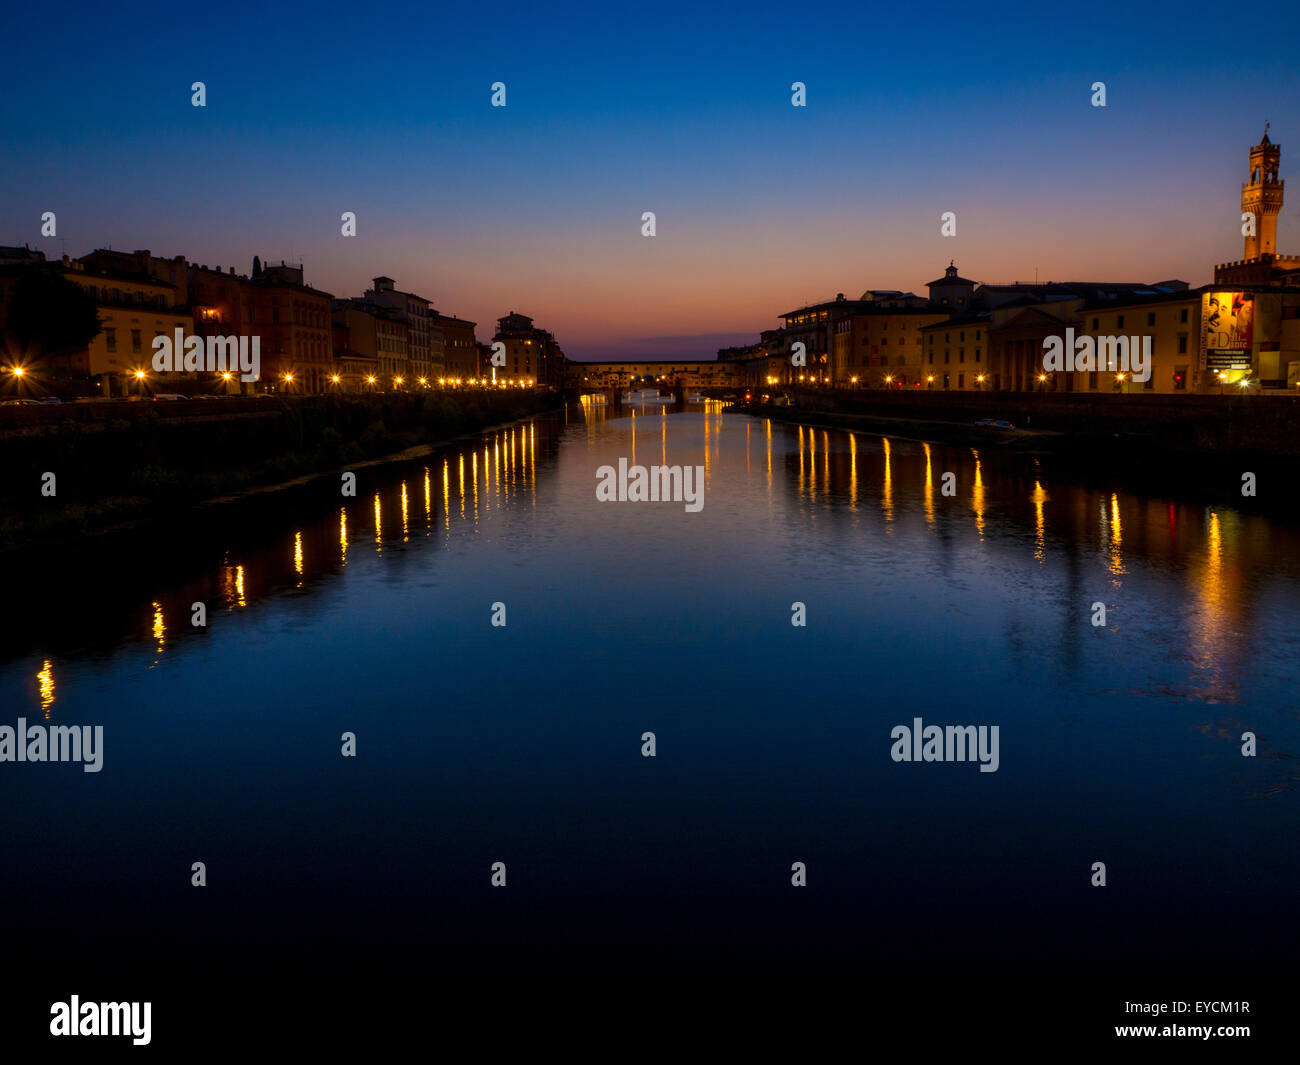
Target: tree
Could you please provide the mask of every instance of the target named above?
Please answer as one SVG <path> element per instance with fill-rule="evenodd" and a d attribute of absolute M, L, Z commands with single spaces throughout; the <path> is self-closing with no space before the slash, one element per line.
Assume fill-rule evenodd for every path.
<path fill-rule="evenodd" d="M 34 267 L 23 272 L 11 288 L 7 312 L 6 333 L 25 351 L 37 357 L 67 354 L 87 347 L 102 328 L 96 301 L 87 290 L 53 270 Z"/>

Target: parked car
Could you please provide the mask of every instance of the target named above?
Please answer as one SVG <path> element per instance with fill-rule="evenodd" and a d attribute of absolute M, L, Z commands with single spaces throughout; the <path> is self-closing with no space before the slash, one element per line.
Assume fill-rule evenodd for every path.
<path fill-rule="evenodd" d="M 157 393 L 152 397 L 154 401 L 177 401 L 187 399 L 184 395 L 172 393 Z"/>
<path fill-rule="evenodd" d="M 1001 419 L 982 418 L 973 423 L 978 427 L 989 428 L 1007 431 L 1015 431 L 1015 426 L 1007 420 Z"/>
<path fill-rule="evenodd" d="M 38 402 L 42 404 L 59 404 L 63 401 L 58 397 L 49 396 L 51 397 L 42 397 Z"/>
<path fill-rule="evenodd" d="M 40 405 L 42 401 L 30 398 L 20 398 L 3 401 L 0 405 L 7 406 L 32 405 Z"/>

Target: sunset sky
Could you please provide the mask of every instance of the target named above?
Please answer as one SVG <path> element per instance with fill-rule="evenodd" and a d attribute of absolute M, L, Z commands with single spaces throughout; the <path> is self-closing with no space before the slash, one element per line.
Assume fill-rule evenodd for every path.
<path fill-rule="evenodd" d="M 440 311 L 476 320 L 481 341 L 507 311 L 531 314 L 575 358 L 710 357 L 719 345 L 746 342 L 800 304 L 873 288 L 923 289 L 954 257 L 964 276 L 988 282 L 1072 279 L 1208 282 L 1213 264 L 1241 257 L 1239 197 L 1248 151 L 1270 119 L 1286 179 L 1300 156 L 1300 7 L 1277 5 L 1262 20 L 1241 21 L 1222 5 L 1094 6 L 785 4 L 562 7 L 531 4 L 382 5 L 286 4 L 118 5 L 70 3 L 52 31 L 48 7 L 10 7 L 0 52 L 7 72 L 0 125 L 0 244 L 31 244 L 52 257 L 110 246 L 249 270 L 253 256 L 304 262 L 308 282 L 337 295 L 359 295 L 379 273 L 432 300 Z M 1300 255 L 1300 201 L 1282 211 L 1278 250 Z M 40 237 L 41 212 L 56 211 L 59 238 Z M 957 237 L 940 237 L 940 213 L 957 212 Z M 358 237 L 340 236 L 341 212 L 357 212 Z M 807 83 L 807 108 L 791 107 L 791 82 Z M 207 108 L 190 106 L 190 84 L 206 82 Z M 1090 106 L 1092 82 L 1106 82 L 1107 108 Z M 492 82 L 506 82 L 507 107 L 490 107 Z M 641 236 L 641 212 L 657 213 L 658 236 Z"/>

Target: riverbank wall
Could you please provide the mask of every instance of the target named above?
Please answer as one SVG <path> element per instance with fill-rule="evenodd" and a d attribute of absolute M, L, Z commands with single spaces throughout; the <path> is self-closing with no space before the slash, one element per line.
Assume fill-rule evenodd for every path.
<path fill-rule="evenodd" d="M 230 496 L 380 458 L 559 408 L 562 401 L 551 393 L 527 391 L 228 399 L 158 403 L 72 404 L 47 407 L 5 408 L 0 430 L 0 550 L 67 540 L 165 512 L 172 514 L 206 500 Z"/>

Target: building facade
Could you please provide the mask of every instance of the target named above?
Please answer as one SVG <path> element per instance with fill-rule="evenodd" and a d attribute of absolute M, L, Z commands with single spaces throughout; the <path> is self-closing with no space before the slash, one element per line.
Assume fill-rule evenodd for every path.
<path fill-rule="evenodd" d="M 333 342 L 330 294 L 306 285 L 302 266 L 285 265 L 263 267 L 255 260 L 253 273 L 248 282 L 245 297 L 251 305 L 250 334 L 260 336 L 261 388 L 268 390 L 290 392 L 322 392 L 328 390 L 333 374 Z"/>
<path fill-rule="evenodd" d="M 401 387 L 413 382 L 428 382 L 443 374 L 443 339 L 429 300 L 411 293 L 397 290 L 393 278 L 382 276 L 373 279 L 373 288 L 364 293 L 365 300 L 392 313 L 407 328 L 407 334 L 401 345 L 405 353 L 400 367 L 384 371 L 381 357 L 381 372 L 390 373 L 390 385 Z"/>
<path fill-rule="evenodd" d="M 522 381 L 540 386 L 556 388 L 563 387 L 565 380 L 565 361 L 563 353 L 552 334 L 535 326 L 532 318 L 512 311 L 498 320 L 498 327 L 492 343 L 505 345 L 505 367 L 496 367 L 496 377 L 513 381 Z"/>

